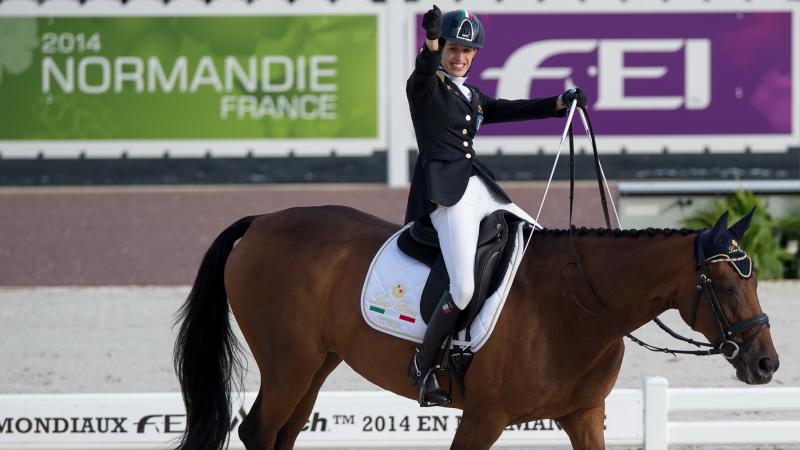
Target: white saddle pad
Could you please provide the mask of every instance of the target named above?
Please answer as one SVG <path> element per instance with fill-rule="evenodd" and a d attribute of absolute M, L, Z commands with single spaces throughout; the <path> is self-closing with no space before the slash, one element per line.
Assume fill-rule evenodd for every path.
<path fill-rule="evenodd" d="M 407 225 L 388 239 L 378 251 L 371 264 L 362 290 L 361 307 L 365 321 L 374 329 L 414 342 L 421 343 L 427 326 L 422 319 L 420 311 L 420 299 L 430 270 L 428 266 L 408 256 L 398 248 L 397 237 L 411 225 Z M 471 342 L 454 341 L 454 345 L 470 348 L 473 352 L 479 350 L 488 339 L 495 325 L 511 287 L 515 275 L 522 258 L 524 243 L 522 222 L 515 231 L 510 230 L 509 239 L 515 239 L 509 266 L 496 291 L 492 292 L 470 328 Z"/>

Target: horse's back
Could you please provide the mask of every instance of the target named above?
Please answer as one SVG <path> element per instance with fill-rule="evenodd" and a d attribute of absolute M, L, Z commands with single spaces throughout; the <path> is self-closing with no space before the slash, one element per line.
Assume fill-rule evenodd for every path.
<path fill-rule="evenodd" d="M 385 238 L 397 229 L 398 225 L 386 221 L 378 217 L 350 207 L 334 205 L 307 207 L 295 207 L 260 216 L 253 222 L 247 234 L 259 234 L 267 238 L 284 234 L 308 241 L 317 239 L 326 240 L 336 237 L 349 239 L 356 238 L 367 240 Z"/>
<path fill-rule="evenodd" d="M 255 219 L 237 247 L 269 254 L 284 255 L 288 260 L 308 253 L 321 256 L 320 252 L 337 247 L 338 241 L 343 244 L 368 247 L 374 246 L 376 242 L 382 242 L 399 227 L 380 218 L 349 207 L 334 205 L 309 207 L 295 207 L 259 216 Z"/>

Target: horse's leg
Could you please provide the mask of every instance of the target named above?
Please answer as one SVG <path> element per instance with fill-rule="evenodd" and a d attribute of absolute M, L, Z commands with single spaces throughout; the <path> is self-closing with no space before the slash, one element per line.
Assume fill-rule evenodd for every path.
<path fill-rule="evenodd" d="M 491 409 L 475 407 L 470 408 L 466 407 L 462 419 L 459 425 L 450 448 L 452 450 L 483 450 L 490 449 L 493 443 L 499 438 L 508 422 L 507 416 L 503 413 Z"/>
<path fill-rule="evenodd" d="M 602 401 L 597 407 L 578 410 L 567 416 L 558 419 L 558 421 L 567 433 L 574 449 L 579 450 L 600 450 L 605 449 L 604 436 L 604 427 L 605 405 Z"/>
<path fill-rule="evenodd" d="M 329 353 L 323 365 L 314 376 L 311 385 L 305 395 L 295 409 L 288 421 L 280 431 L 278 435 L 278 441 L 276 444 L 276 449 L 292 449 L 299 434 L 305 426 L 315 404 L 319 391 L 328 375 L 341 363 L 342 358 L 334 353 Z"/>
<path fill-rule="evenodd" d="M 261 386 L 257 399 L 239 428 L 239 435 L 247 450 L 275 450 L 287 448 L 279 444 L 286 439 L 282 430 L 289 419 L 294 415 L 297 408 L 308 391 L 315 373 L 323 366 L 324 355 L 294 353 L 292 364 L 282 364 L 278 363 L 262 369 Z M 289 356 L 283 355 L 269 360 L 278 362 L 288 360 Z"/>
<path fill-rule="evenodd" d="M 238 435 L 240 439 L 248 449 L 253 448 L 258 448 L 260 442 L 258 413 L 262 406 L 262 389 L 260 389 L 255 401 L 246 415 L 238 428 Z"/>

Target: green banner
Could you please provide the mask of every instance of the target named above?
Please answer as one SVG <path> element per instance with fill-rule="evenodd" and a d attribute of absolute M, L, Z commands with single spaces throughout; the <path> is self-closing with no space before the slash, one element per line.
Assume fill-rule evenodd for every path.
<path fill-rule="evenodd" d="M 260 17 L 184 17 L 0 18 L 0 140 L 93 140 L 307 138 L 378 138 L 378 94 L 377 15 L 299 15 Z"/>

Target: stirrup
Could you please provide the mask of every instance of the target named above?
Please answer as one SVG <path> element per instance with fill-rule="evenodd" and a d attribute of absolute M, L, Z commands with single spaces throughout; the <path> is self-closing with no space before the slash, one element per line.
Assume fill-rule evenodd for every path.
<path fill-rule="evenodd" d="M 425 373 L 417 386 L 419 390 L 419 394 L 418 401 L 421 407 L 446 406 L 450 404 L 452 400 L 450 393 L 441 388 L 435 375 L 437 367 L 433 366 Z M 435 400 L 431 400 L 428 394 L 435 394 L 441 397 Z M 430 382 L 433 386 L 428 386 Z"/>

